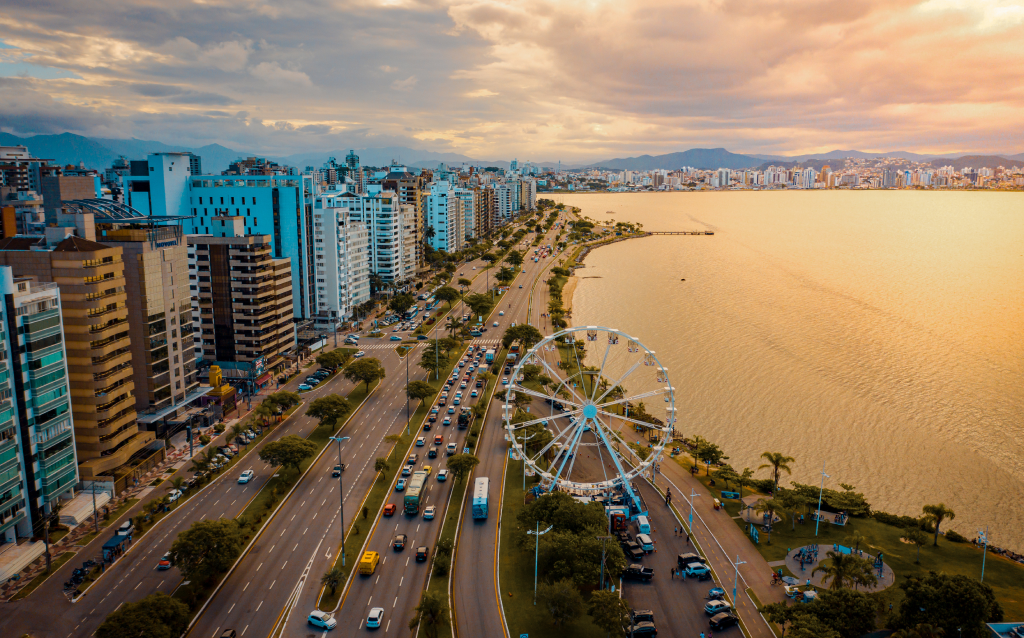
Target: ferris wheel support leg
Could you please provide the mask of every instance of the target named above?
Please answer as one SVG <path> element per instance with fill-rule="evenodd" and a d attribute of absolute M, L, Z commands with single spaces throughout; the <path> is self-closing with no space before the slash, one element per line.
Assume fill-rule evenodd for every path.
<path fill-rule="evenodd" d="M 600 422 L 600 426 L 595 429 L 606 447 L 610 451 L 610 456 L 622 481 L 623 489 L 629 498 L 637 515 L 641 515 L 645 513 L 640 499 L 633 489 L 626 477 L 626 473 L 623 468 L 618 455 L 614 453 L 610 442 L 608 439 L 604 430 L 606 426 Z"/>
<path fill-rule="evenodd" d="M 551 489 L 556 485 L 567 461 L 574 455 L 575 451 L 578 447 L 578 442 L 582 435 L 583 430 L 581 425 L 577 425 L 575 434 L 570 444 L 565 449 L 567 452 L 566 456 L 562 459 L 558 469 L 552 480 Z"/>

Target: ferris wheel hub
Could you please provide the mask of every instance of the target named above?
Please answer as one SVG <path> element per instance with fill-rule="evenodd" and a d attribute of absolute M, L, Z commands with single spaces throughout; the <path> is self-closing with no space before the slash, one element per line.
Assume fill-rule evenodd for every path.
<path fill-rule="evenodd" d="M 598 412 L 596 405 L 591 402 L 587 402 L 589 403 L 583 407 L 583 416 L 590 420 L 595 420 Z"/>

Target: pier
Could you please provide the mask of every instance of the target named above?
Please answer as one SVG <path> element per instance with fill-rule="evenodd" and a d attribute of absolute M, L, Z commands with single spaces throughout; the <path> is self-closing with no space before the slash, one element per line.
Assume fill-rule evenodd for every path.
<path fill-rule="evenodd" d="M 649 235 L 714 235 L 714 231 L 647 231 L 646 234 Z"/>

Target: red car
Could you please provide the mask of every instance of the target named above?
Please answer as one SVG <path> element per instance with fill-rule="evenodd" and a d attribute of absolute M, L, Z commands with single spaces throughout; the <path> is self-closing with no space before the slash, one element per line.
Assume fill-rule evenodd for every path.
<path fill-rule="evenodd" d="M 384 508 L 383 512 L 384 516 L 391 516 L 395 514 L 397 507 L 394 503 L 388 503 Z"/>
<path fill-rule="evenodd" d="M 434 444 L 436 445 L 440 445 L 442 443 L 443 439 L 443 435 L 439 435 L 441 434 L 435 436 L 434 440 Z"/>

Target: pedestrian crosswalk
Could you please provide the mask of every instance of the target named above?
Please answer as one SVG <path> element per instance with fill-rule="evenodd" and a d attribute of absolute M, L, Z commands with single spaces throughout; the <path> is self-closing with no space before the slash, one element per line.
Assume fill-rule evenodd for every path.
<path fill-rule="evenodd" d="M 501 343 L 501 339 L 474 339 L 470 342 L 475 345 L 477 344 L 482 345 L 496 345 Z"/>

